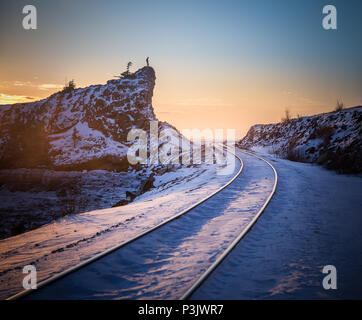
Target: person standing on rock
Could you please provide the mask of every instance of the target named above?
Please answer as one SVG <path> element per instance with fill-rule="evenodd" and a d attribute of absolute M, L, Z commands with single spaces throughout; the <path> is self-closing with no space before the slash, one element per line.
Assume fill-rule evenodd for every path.
<path fill-rule="evenodd" d="M 147 66 L 149 66 L 149 57 L 147 57 L 146 60 Z"/>

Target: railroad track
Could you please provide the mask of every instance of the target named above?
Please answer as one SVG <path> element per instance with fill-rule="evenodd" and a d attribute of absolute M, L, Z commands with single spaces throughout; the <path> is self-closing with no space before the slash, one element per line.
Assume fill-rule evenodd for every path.
<path fill-rule="evenodd" d="M 257 213 L 247 226 L 227 248 L 214 262 L 194 283 L 181 297 L 180 300 L 185 300 L 191 297 L 192 295 L 222 262 L 226 257 L 235 247 L 240 241 L 250 230 L 262 213 L 270 201 L 276 190 L 277 183 L 278 177 L 276 169 L 266 160 L 249 152 L 242 151 L 247 154 L 255 157 L 263 161 L 269 165 L 273 169 L 275 179 L 272 191 L 267 199 L 264 204 Z"/>
<path fill-rule="evenodd" d="M 226 146 L 226 151 L 232 154 L 240 163 L 240 168 L 236 174 L 224 185 L 209 195 L 205 197 L 199 201 L 188 208 L 177 214 L 169 218 L 155 226 L 113 247 L 91 258 L 86 260 L 81 263 L 58 274 L 45 280 L 38 283 L 36 289 L 27 289 L 20 292 L 6 299 L 7 300 L 12 300 L 21 299 L 36 292 L 40 289 L 90 264 L 131 243 L 139 239 L 169 223 L 177 219 L 196 208 L 209 199 L 227 187 L 240 175 L 244 167 L 243 160 L 237 155 L 228 149 L 230 148 Z"/>
<path fill-rule="evenodd" d="M 171 222 L 177 219 L 196 208 L 209 199 L 213 197 L 221 191 L 229 186 L 241 173 L 244 167 L 244 164 L 241 158 L 237 155 L 233 153 L 233 154 L 240 162 L 240 168 L 236 174 L 223 186 L 211 194 L 180 213 L 145 231 L 128 240 L 123 242 L 112 248 L 99 254 L 92 258 L 85 261 L 80 264 L 44 281 L 39 283 L 37 289 L 42 288 L 86 266 L 135 241 Z M 272 190 L 264 203 L 242 231 L 221 254 L 218 255 L 215 260 L 192 284 L 180 298 L 182 300 L 190 298 L 197 289 L 222 262 L 253 226 L 264 210 L 270 201 L 275 192 L 278 178 L 275 168 L 266 160 L 249 152 L 243 151 L 247 155 L 258 158 L 260 160 L 265 162 L 273 170 L 274 176 L 274 182 Z M 7 299 L 9 300 L 16 299 L 20 299 L 38 291 L 29 289 L 29 290 L 25 290 Z M 232 153 L 230 150 L 227 151 Z"/>

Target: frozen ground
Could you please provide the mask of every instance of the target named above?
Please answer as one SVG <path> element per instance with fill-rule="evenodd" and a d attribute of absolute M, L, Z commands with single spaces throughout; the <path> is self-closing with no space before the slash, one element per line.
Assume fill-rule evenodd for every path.
<path fill-rule="evenodd" d="M 32 264 L 36 265 L 38 272 L 38 281 L 42 281 L 83 261 L 157 224 L 183 210 L 224 185 L 234 175 L 216 175 L 217 165 L 200 165 L 200 167 L 182 168 L 174 172 L 168 172 L 160 176 L 156 176 L 154 184 L 157 187 L 136 198 L 132 203 L 125 206 L 100 210 L 64 217 L 32 231 L 2 240 L 0 240 L 0 298 L 4 298 L 22 290 L 22 269 L 25 265 Z"/>
<path fill-rule="evenodd" d="M 362 178 L 357 176 L 340 175 L 317 166 L 273 158 L 269 155 L 264 155 L 277 169 L 279 176 L 277 191 L 270 203 L 254 227 L 192 297 L 194 299 L 326 299 L 362 299 L 362 196 Z M 325 275 L 322 271 L 323 266 L 332 264 L 337 268 L 337 290 L 323 290 L 322 280 Z"/>
<path fill-rule="evenodd" d="M 269 195 L 274 185 L 274 174 L 271 168 L 264 162 L 251 156 L 243 155 L 244 168 L 241 174 L 229 186 L 186 214 L 149 234 L 63 278 L 43 288 L 31 295 L 29 299 L 178 299 L 210 265 L 230 244 L 249 223 L 254 217 Z"/>
<path fill-rule="evenodd" d="M 12 169 L 8 170 L 0 170 L 0 239 L 16 235 L 39 227 L 61 217 L 82 212 L 112 207 L 120 201 L 126 201 L 126 192 L 138 193 L 149 177 L 149 173 L 135 172 L 113 172 L 102 170 L 96 170 L 81 172 L 70 171 L 70 172 L 41 169 Z"/>
<path fill-rule="evenodd" d="M 279 176 L 277 191 L 268 207 L 248 234 L 199 289 L 193 294 L 192 299 L 291 299 L 362 298 L 362 276 L 362 234 L 361 197 L 362 177 L 340 175 L 317 166 L 287 161 L 263 154 L 277 169 Z M 109 299 L 178 298 L 240 231 L 270 192 L 272 180 L 258 162 L 242 155 L 246 165 L 239 179 L 226 189 L 222 199 L 214 197 L 212 202 L 205 202 L 203 211 L 196 210 L 169 224 L 157 233 L 153 233 L 114 253 L 39 291 L 33 298 L 84 298 Z M 186 169 L 183 173 L 179 170 L 174 184 L 167 190 L 161 179 L 156 182 L 159 188 L 141 196 L 133 203 L 124 207 L 96 211 L 62 219 L 51 225 L 40 228 L 41 232 L 30 232 L 23 236 L 13 237 L 10 242 L 0 241 L 0 295 L 4 297 L 18 291 L 22 278 L 21 268 L 24 264 L 35 263 L 41 280 L 57 273 L 142 231 L 184 208 L 223 183 L 219 180 L 208 181 L 211 172 Z M 338 290 L 324 290 L 321 284 L 323 278 L 322 267 L 330 264 L 335 265 L 338 273 Z"/>

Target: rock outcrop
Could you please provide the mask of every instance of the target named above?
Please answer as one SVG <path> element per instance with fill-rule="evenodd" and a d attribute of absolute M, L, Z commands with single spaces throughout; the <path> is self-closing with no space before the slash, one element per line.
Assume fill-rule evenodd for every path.
<path fill-rule="evenodd" d="M 58 92 L 45 99 L 35 102 L 0 106 L 0 169 L 9 168 L 43 168 L 61 170 L 103 169 L 124 171 L 130 166 L 126 158 L 128 146 L 127 135 L 131 128 L 138 128 L 149 132 L 149 122 L 157 119 L 154 113 L 152 102 L 153 91 L 156 77 L 152 67 L 144 67 L 128 77 L 108 81 L 106 85 L 94 85 L 84 88 Z M 159 123 L 160 128 L 171 127 L 166 123 Z"/>
<path fill-rule="evenodd" d="M 339 111 L 288 120 L 280 123 L 263 125 L 255 125 L 251 127 L 246 136 L 238 142 L 238 147 L 249 149 L 262 149 L 267 152 L 275 154 L 283 158 L 291 160 L 321 164 L 327 168 L 335 170 L 342 173 L 362 173 L 362 106 L 359 106 Z"/>

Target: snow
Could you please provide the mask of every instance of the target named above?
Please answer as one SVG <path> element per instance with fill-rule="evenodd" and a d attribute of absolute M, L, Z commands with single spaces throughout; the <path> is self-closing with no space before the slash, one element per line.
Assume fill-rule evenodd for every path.
<path fill-rule="evenodd" d="M 228 187 L 186 214 L 155 231 L 108 255 L 56 282 L 40 290 L 28 298 L 43 299 L 65 298 L 70 299 L 78 298 L 87 299 L 177 299 L 193 282 L 199 276 L 250 222 L 263 204 L 273 188 L 274 180 L 274 174 L 272 170 L 266 163 L 251 156 L 243 155 L 245 166 L 240 176 Z"/>
<path fill-rule="evenodd" d="M 263 147 L 265 152 L 276 154 L 282 158 L 293 159 L 305 162 L 317 163 L 322 164 L 328 168 L 336 170 L 345 173 L 358 173 L 362 171 L 361 162 L 362 155 L 361 150 L 361 132 L 362 106 L 342 110 L 338 112 L 333 112 L 307 117 L 292 119 L 288 121 L 274 124 L 260 125 L 256 125 L 252 127 L 244 138 L 238 143 L 239 147 L 245 148 L 256 151 L 260 151 Z"/>
<path fill-rule="evenodd" d="M 22 290 L 21 286 L 23 275 L 21 270 L 24 265 L 35 264 L 38 270 L 38 281 L 42 281 L 126 240 L 180 212 L 224 185 L 232 177 L 217 175 L 218 165 L 202 165 L 201 166 L 188 168 L 184 167 L 172 172 L 167 172 L 163 175 L 155 177 L 156 187 L 138 197 L 131 203 L 125 206 L 93 211 L 65 217 L 37 229 L 9 238 L 0 241 L 0 297 L 5 297 Z"/>
<path fill-rule="evenodd" d="M 31 230 L 39 227 L 63 216 L 98 209 L 108 208 L 115 205 L 120 201 L 127 200 L 127 192 L 137 195 L 142 191 L 144 183 L 150 178 L 142 172 L 111 172 L 103 170 L 98 170 L 78 172 L 74 171 L 69 172 L 55 171 L 43 169 L 12 169 L 0 171 L 0 218 L 2 222 L 0 226 L 0 239 Z"/>
<path fill-rule="evenodd" d="M 361 298 L 362 279 L 359 275 L 362 268 L 362 223 L 360 190 L 362 186 L 362 176 L 340 175 L 317 166 L 280 159 L 266 152 L 261 155 L 274 165 L 279 174 L 277 190 L 269 205 L 250 231 L 194 294 L 192 299 L 290 299 Z M 270 194 L 274 178 L 271 168 L 259 159 L 240 153 L 245 165 L 242 173 L 229 187 L 180 218 L 33 294 L 28 298 L 107 299 L 178 299 L 228 246 L 250 221 Z M 157 178 L 155 183 L 158 187 L 138 197 L 135 202 L 123 207 L 95 211 L 64 218 L 42 228 L 0 242 L 0 296 L 5 297 L 20 290 L 23 275 L 21 269 L 25 264 L 33 263 L 37 266 L 39 280 L 45 279 L 62 271 L 139 233 L 179 212 L 225 183 L 230 177 L 215 175 L 215 166 L 184 168 Z M 324 290 L 322 286 L 323 265 L 336 265 L 338 277 L 338 290 Z"/>
<path fill-rule="evenodd" d="M 126 156 L 127 148 L 123 143 L 116 141 L 109 137 L 106 137 L 102 132 L 90 128 L 86 122 L 79 122 L 73 127 L 69 129 L 64 133 L 51 135 L 50 138 L 53 138 L 51 144 L 54 149 L 69 150 L 58 156 L 58 158 L 62 164 L 75 163 L 101 157 L 105 155 L 113 155 L 121 158 Z M 77 142 L 77 148 L 73 148 L 74 142 L 72 137 L 74 128 L 76 129 L 80 137 L 79 142 Z M 100 148 L 94 148 L 94 145 L 103 146 Z"/>
<path fill-rule="evenodd" d="M 121 166 L 125 163 L 127 140 L 126 142 L 127 133 L 134 126 L 138 127 L 148 121 L 153 121 L 157 120 L 153 110 L 152 98 L 155 81 L 155 73 L 151 67 L 143 67 L 134 74 L 135 79 L 124 78 L 111 80 L 104 85 L 95 85 L 84 88 L 76 89 L 69 93 L 61 92 L 56 93 L 45 99 L 31 103 L 17 104 L 0 108 L 0 158 L 5 154 L 9 157 L 21 158 L 21 154 L 12 154 L 8 142 L 17 137 L 15 133 L 27 123 L 31 125 L 40 125 L 47 136 L 43 138 L 49 147 L 50 163 L 46 162 L 42 164 L 48 168 L 61 167 L 78 168 L 80 164 L 85 165 L 93 160 L 102 160 L 99 168 L 107 169 L 107 159 L 111 158 L 113 165 L 119 164 Z M 77 129 L 77 140 L 75 144 L 72 134 Z M 162 128 L 171 127 L 166 123 L 159 123 Z M 19 167 L 29 167 L 27 163 Z M 14 148 L 21 150 L 21 145 Z M 40 145 L 43 140 L 39 139 Z"/>
<path fill-rule="evenodd" d="M 339 299 L 362 299 L 362 279 L 360 275 L 362 268 L 362 216 L 361 212 L 362 202 L 361 194 L 362 186 L 362 178 L 358 176 L 337 174 L 314 165 L 298 163 L 275 158 L 266 153 L 262 155 L 276 167 L 279 177 L 277 191 L 270 203 L 254 227 L 194 294 L 191 299 Z M 334 265 L 337 269 L 337 290 L 324 290 L 322 286 L 323 277 L 322 268 L 327 265 Z"/>

